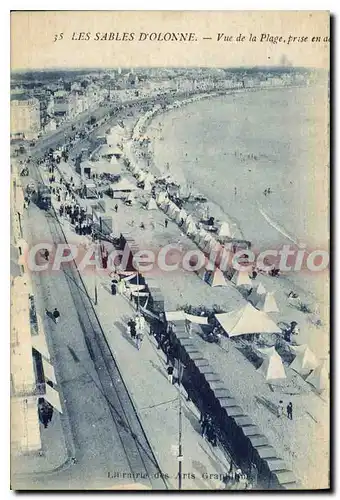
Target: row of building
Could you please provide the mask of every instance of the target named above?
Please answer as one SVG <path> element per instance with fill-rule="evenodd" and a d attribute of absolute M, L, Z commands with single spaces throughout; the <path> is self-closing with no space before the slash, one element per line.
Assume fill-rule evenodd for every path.
<path fill-rule="evenodd" d="M 11 96 L 11 139 L 25 139 L 30 140 L 35 139 L 45 132 L 56 130 L 61 122 L 72 119 L 81 113 L 101 103 L 108 95 L 108 90 L 101 88 L 96 85 L 89 85 L 83 89 L 80 84 L 76 83 L 71 85 L 71 92 L 58 87 L 55 91 L 45 89 L 34 91 L 31 95 L 26 92 L 21 92 L 20 89 L 14 89 Z"/>
<path fill-rule="evenodd" d="M 86 80 L 66 85 L 61 81 L 55 84 L 32 90 L 31 95 L 14 88 L 11 98 L 11 139 L 22 138 L 30 140 L 36 138 L 42 133 L 55 130 L 62 121 L 72 119 L 79 114 L 92 108 L 105 101 L 120 103 L 142 98 L 151 98 L 170 93 L 177 94 L 228 90 L 245 87 L 267 87 L 302 83 L 306 79 L 304 75 L 289 72 L 278 75 L 274 73 L 265 74 L 257 73 L 250 75 L 246 74 L 230 75 L 220 73 L 202 76 L 196 75 L 181 75 L 177 78 L 172 76 L 148 79 L 144 77 L 139 78 L 135 73 L 131 72 L 120 79 L 98 82 L 93 82 Z"/>

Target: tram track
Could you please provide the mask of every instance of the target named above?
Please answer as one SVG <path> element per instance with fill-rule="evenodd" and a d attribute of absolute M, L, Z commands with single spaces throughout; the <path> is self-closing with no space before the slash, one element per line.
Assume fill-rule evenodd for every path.
<path fill-rule="evenodd" d="M 87 348 L 97 374 L 99 383 L 93 379 L 106 401 L 114 424 L 116 428 L 120 443 L 130 469 L 129 477 L 136 482 L 147 481 L 152 489 L 163 490 L 168 488 L 165 480 L 140 421 L 137 411 L 132 401 L 107 341 L 91 299 L 75 262 L 71 260 L 68 264 L 67 269 L 62 270 L 69 288 Z M 45 218 L 54 242 L 67 244 L 67 239 L 53 206 L 50 215 Z M 34 166 L 35 180 L 45 184 L 43 176 L 38 166 Z M 77 354 L 73 350 L 72 355 L 77 362 Z"/>

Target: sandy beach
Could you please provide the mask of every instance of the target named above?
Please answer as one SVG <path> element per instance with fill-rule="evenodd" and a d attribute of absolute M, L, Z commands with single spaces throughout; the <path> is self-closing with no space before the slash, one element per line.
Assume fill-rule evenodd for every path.
<path fill-rule="evenodd" d="M 317 104 L 326 98 L 318 87 L 261 90 L 257 92 L 236 93 L 190 104 L 155 117 L 148 128 L 148 135 L 152 140 L 155 172 L 170 173 L 184 186 L 198 190 L 210 200 L 209 213 L 219 219 L 230 220 L 235 230 L 235 236 L 250 239 L 255 250 L 274 249 L 286 244 L 294 245 L 303 244 L 312 249 L 328 248 L 328 239 L 325 212 L 327 208 L 325 184 L 328 179 L 315 175 L 323 155 L 316 157 L 315 150 L 322 152 L 325 146 L 326 115 Z M 309 273 L 303 272 L 293 277 L 295 284 L 312 294 L 316 293 L 316 278 Z M 263 191 L 269 187 L 273 193 L 265 196 Z"/>

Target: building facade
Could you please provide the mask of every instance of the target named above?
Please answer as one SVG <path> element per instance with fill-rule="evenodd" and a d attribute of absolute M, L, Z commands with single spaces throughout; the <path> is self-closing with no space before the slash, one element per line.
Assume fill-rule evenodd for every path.
<path fill-rule="evenodd" d="M 27 139 L 37 138 L 41 128 L 40 104 L 39 100 L 35 98 L 29 98 L 24 95 L 18 95 L 11 100 L 11 138 L 14 138 L 20 135 Z"/>

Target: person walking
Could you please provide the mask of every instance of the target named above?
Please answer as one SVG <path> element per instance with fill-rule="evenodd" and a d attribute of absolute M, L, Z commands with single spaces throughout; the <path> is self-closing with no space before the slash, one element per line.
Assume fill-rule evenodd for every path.
<path fill-rule="evenodd" d="M 53 314 L 53 317 L 56 324 L 59 322 L 60 317 L 60 313 L 57 308 L 55 308 L 52 314 Z"/>
<path fill-rule="evenodd" d="M 118 211 L 118 206 L 116 203 L 114 207 L 116 214 Z"/>
<path fill-rule="evenodd" d="M 168 226 L 168 221 L 166 218 L 164 223 L 165 227 L 166 229 Z"/>
<path fill-rule="evenodd" d="M 40 422 L 44 425 L 44 429 L 48 427 L 48 424 L 51 420 L 47 404 L 44 398 L 39 398 L 38 403 L 38 414 Z"/>
<path fill-rule="evenodd" d="M 283 401 L 281 400 L 280 399 L 277 409 L 277 417 L 280 418 L 283 414 L 283 409 L 284 409 L 283 405 Z"/>
<path fill-rule="evenodd" d="M 290 403 L 287 406 L 287 415 L 288 419 L 293 420 L 293 409 L 292 402 L 288 402 Z"/>
<path fill-rule="evenodd" d="M 116 289 L 117 281 L 118 280 L 112 280 L 111 285 L 111 293 L 112 295 L 116 295 L 117 291 Z"/>
<path fill-rule="evenodd" d="M 143 334 L 140 332 L 139 331 L 136 335 L 136 346 L 138 350 L 140 350 L 143 338 Z"/>
<path fill-rule="evenodd" d="M 169 365 L 171 366 L 168 366 L 167 371 L 168 376 L 168 380 L 171 385 L 173 385 L 173 374 L 174 370 L 173 366 Z"/>
<path fill-rule="evenodd" d="M 130 331 L 131 338 L 134 340 L 135 338 L 136 340 L 136 322 L 132 319 L 130 319 L 128 323 L 127 323 L 129 327 Z"/>

